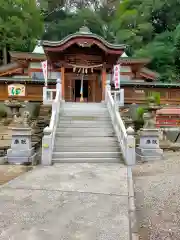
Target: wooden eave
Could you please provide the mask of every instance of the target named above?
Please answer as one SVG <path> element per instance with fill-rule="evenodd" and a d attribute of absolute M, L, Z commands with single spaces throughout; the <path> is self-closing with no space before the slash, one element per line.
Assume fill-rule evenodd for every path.
<path fill-rule="evenodd" d="M 154 80 L 158 79 L 158 78 L 160 75 L 156 72 L 144 67 L 144 68 L 141 69 L 140 74 L 141 76 L 146 78 Z"/>
<path fill-rule="evenodd" d="M 19 78 L 5 77 L 0 77 L 0 83 L 15 83 L 13 82 L 17 83 L 17 82 L 21 83 L 25 83 L 40 84 L 44 84 L 44 79 L 38 79 L 38 80 L 30 78 L 30 77 Z M 50 79 L 49 78 L 48 83 L 55 84 L 56 84 L 56 79 Z"/>
<path fill-rule="evenodd" d="M 121 86 L 128 87 L 140 87 L 147 88 L 151 87 L 164 88 L 180 88 L 180 83 L 172 83 L 154 82 L 148 82 L 140 81 L 136 81 L 130 80 L 132 81 L 121 81 Z M 44 84 L 44 79 L 40 79 L 36 80 L 29 77 L 21 78 L 4 77 L 0 77 L 0 83 L 11 82 L 19 82 L 23 83 L 24 82 L 31 83 Z M 48 83 L 56 83 L 56 79 L 50 79 L 49 78 Z"/>
<path fill-rule="evenodd" d="M 117 64 L 130 65 L 145 65 L 149 63 L 150 63 L 151 60 L 147 58 L 144 59 L 140 58 L 123 57 L 122 58 L 121 56 L 118 60 Z"/>
<path fill-rule="evenodd" d="M 0 76 L 5 76 L 10 74 L 15 73 L 22 70 L 22 65 L 20 63 L 16 62 L 12 62 L 12 63 L 7 64 L 0 67 Z"/>
<path fill-rule="evenodd" d="M 28 66 L 28 61 L 24 60 L 17 60 L 16 62 L 12 62 L 5 65 L 0 66 L 0 76 L 4 76 L 9 75 L 20 72 L 21 71 Z"/>
<path fill-rule="evenodd" d="M 5 65 L 0 66 L 0 73 L 4 73 L 3 72 L 12 70 L 16 69 L 20 67 L 20 64 L 17 62 L 13 62 Z"/>
<path fill-rule="evenodd" d="M 44 40 L 42 44 L 46 53 L 50 51 L 53 52 L 61 52 L 68 48 L 69 47 L 74 44 L 77 44 L 84 48 L 89 46 L 96 45 L 100 48 L 105 52 L 111 54 L 117 54 L 121 55 L 126 47 L 126 45 L 122 44 L 118 45 L 116 44 L 112 44 L 108 42 L 101 37 L 91 33 L 87 34 L 77 33 L 70 35 L 60 41 L 48 41 Z M 83 45 L 84 43 L 84 47 Z"/>
<path fill-rule="evenodd" d="M 44 54 L 40 54 L 28 52 L 21 52 L 11 51 L 9 52 L 12 59 L 15 60 L 24 60 L 37 61 L 41 61 L 46 60 L 46 55 Z"/>
<path fill-rule="evenodd" d="M 155 88 L 153 87 L 162 88 L 180 88 L 180 83 L 165 83 L 157 81 L 150 82 L 144 81 L 130 80 L 132 81 L 121 81 L 121 86 L 134 87 L 134 86 L 137 87 L 141 87 L 148 88 L 150 87 Z"/>
<path fill-rule="evenodd" d="M 77 32 L 73 34 L 71 34 L 69 35 L 62 39 L 63 40 L 57 41 L 53 41 L 43 40 L 43 46 L 48 47 L 55 47 L 60 46 L 72 39 L 84 38 L 97 40 L 108 47 L 114 49 L 125 49 L 127 45 L 123 44 L 113 44 L 106 41 L 105 39 L 98 35 L 91 32 L 87 32 L 83 33 L 81 32 Z"/>

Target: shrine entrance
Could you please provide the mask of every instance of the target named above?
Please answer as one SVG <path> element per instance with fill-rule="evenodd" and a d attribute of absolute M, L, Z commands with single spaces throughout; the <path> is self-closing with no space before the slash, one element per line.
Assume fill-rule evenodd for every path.
<path fill-rule="evenodd" d="M 91 74 L 86 74 L 83 79 L 83 84 L 82 81 L 82 76 L 80 73 L 77 77 L 77 74 L 72 72 L 67 72 L 65 73 L 64 86 L 64 100 L 67 102 L 80 102 L 81 94 L 81 86 L 83 86 L 82 89 L 83 102 L 101 102 L 102 98 L 102 84 L 101 80 L 102 76 L 101 75 L 101 71 L 99 71 L 99 72 Z"/>
<path fill-rule="evenodd" d="M 76 102 L 80 102 L 81 97 L 81 93 L 83 96 L 83 100 L 84 102 L 88 102 L 89 101 L 88 96 L 88 80 L 83 80 L 83 86 L 81 86 L 82 83 L 80 79 L 76 79 L 75 82 L 75 87 L 74 91 L 75 89 L 74 95 L 75 99 L 73 100 Z"/>

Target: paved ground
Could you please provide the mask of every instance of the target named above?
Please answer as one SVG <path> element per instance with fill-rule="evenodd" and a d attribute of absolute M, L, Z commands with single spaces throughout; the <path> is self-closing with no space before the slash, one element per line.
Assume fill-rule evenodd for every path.
<path fill-rule="evenodd" d="M 119 164 L 59 164 L 49 167 L 39 167 L 19 177 L 4 185 L 0 189 L 0 240 L 7 240 L 11 239 L 15 240 L 50 240 L 107 240 L 129 240 L 128 201 L 127 176 L 127 168 Z"/>
<path fill-rule="evenodd" d="M 159 161 L 135 166 L 133 170 L 133 175 L 135 183 L 135 195 L 136 199 L 137 215 L 139 223 L 139 232 L 142 240 L 180 240 L 180 153 L 166 153 L 166 161 Z"/>

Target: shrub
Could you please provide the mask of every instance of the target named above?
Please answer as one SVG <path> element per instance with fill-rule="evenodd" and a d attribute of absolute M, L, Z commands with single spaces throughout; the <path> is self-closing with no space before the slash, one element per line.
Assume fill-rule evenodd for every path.
<path fill-rule="evenodd" d="M 0 118 L 6 118 L 7 117 L 7 113 L 5 109 L 4 108 L 0 108 Z"/>
<path fill-rule="evenodd" d="M 144 122 L 143 120 L 135 120 L 134 122 L 133 120 L 134 128 L 134 129 L 136 132 L 142 128 L 143 128 Z"/>
<path fill-rule="evenodd" d="M 40 110 L 40 103 L 37 103 L 37 105 L 36 103 L 32 112 L 32 117 L 36 118 L 37 117 L 39 116 Z"/>
<path fill-rule="evenodd" d="M 137 111 L 137 118 L 134 122 L 133 120 L 135 131 L 137 131 L 142 128 L 144 124 L 143 115 L 145 113 L 145 109 L 142 107 L 138 107 L 136 111 Z"/>
<path fill-rule="evenodd" d="M 153 92 L 152 95 L 154 98 L 156 104 L 159 105 L 160 105 L 160 93 L 158 92 Z"/>
<path fill-rule="evenodd" d="M 160 105 L 160 93 L 158 92 L 151 92 L 151 96 L 149 97 L 148 97 L 147 101 L 149 102 L 153 102 L 157 105 Z"/>
<path fill-rule="evenodd" d="M 10 119 L 6 118 L 3 123 L 4 126 L 8 126 L 12 121 L 12 119 Z"/>
<path fill-rule="evenodd" d="M 142 107 L 138 107 L 136 111 L 137 111 L 137 120 L 143 120 L 143 114 L 145 113 L 145 109 Z"/>

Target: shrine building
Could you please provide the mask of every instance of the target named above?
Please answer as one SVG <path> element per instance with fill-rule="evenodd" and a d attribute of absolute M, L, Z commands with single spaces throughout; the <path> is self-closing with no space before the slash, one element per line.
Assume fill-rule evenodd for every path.
<path fill-rule="evenodd" d="M 64 100 L 70 102 L 80 101 L 81 79 L 83 75 L 83 93 L 84 101 L 89 102 L 100 102 L 104 99 L 106 84 L 112 82 L 112 72 L 114 64 L 120 64 L 120 84 L 124 91 L 124 100 L 125 104 L 130 104 L 135 103 L 140 104 L 145 102 L 150 93 L 156 91 L 160 93 L 161 97 L 161 103 L 176 105 L 180 103 L 180 84 L 166 84 L 158 81 L 159 74 L 151 70 L 146 67 L 151 60 L 147 58 L 136 58 L 128 57 L 125 52 L 126 48 L 126 44 L 111 44 L 98 35 L 94 34 L 86 27 L 82 27 L 79 31 L 66 37 L 59 41 L 39 41 L 33 52 L 19 52 L 9 51 L 10 62 L 5 65 L 0 66 L 0 102 L 12 97 L 12 85 L 17 87 L 16 98 L 22 100 L 26 100 L 34 102 L 41 102 L 43 98 L 44 79 L 41 65 L 41 61 L 48 60 L 48 88 L 55 88 L 57 78 L 61 78 L 62 88 L 62 95 Z"/>

